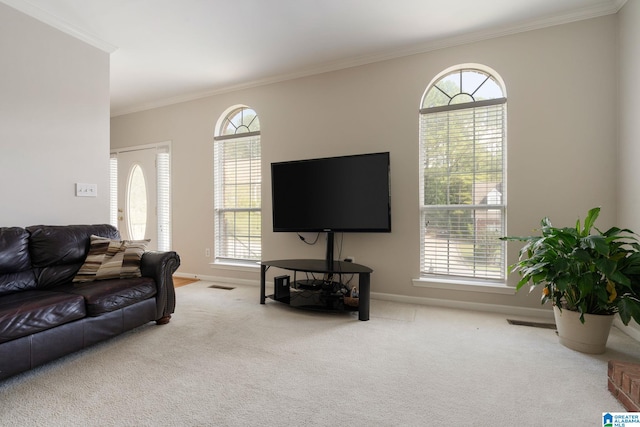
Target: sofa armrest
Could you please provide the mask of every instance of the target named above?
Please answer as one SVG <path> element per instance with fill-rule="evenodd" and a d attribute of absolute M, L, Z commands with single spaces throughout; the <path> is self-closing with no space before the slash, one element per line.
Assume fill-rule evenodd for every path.
<path fill-rule="evenodd" d="M 175 308 L 175 291 L 173 283 L 173 274 L 178 268 L 180 264 L 180 259 L 177 253 L 172 251 L 165 252 L 155 251 L 148 251 L 143 254 L 141 261 L 141 273 L 143 277 L 150 277 L 154 279 L 157 287 L 156 304 L 156 322 L 159 324 L 168 323 L 171 316 Z"/>

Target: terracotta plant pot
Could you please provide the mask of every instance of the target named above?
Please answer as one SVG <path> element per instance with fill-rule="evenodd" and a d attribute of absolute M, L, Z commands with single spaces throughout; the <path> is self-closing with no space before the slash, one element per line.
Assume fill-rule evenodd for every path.
<path fill-rule="evenodd" d="M 580 313 L 566 309 L 560 310 L 557 306 L 553 306 L 554 314 L 560 343 L 569 348 L 580 352 L 592 354 L 600 354 L 605 352 L 608 338 L 614 317 L 614 315 L 601 315 L 585 314 L 585 324 L 581 323 L 580 318 Z"/>

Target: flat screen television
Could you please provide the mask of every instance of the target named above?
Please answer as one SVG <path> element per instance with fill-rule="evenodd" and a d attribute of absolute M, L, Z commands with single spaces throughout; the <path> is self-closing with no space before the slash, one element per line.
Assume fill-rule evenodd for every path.
<path fill-rule="evenodd" d="M 327 232 L 327 262 L 333 262 L 333 232 L 391 232 L 390 175 L 390 152 L 384 152 L 271 163 L 273 232 Z"/>

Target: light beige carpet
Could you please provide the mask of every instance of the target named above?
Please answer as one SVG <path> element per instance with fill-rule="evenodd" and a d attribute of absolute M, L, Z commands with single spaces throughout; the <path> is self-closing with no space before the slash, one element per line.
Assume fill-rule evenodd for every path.
<path fill-rule="evenodd" d="M 625 410 L 607 390 L 607 360 L 612 359 L 640 361 L 640 344 L 614 328 L 606 354 L 597 357 L 578 353 L 559 345 L 554 330 L 507 324 L 506 316 L 372 300 L 370 322 L 358 322 L 356 314 L 330 314 L 297 310 L 272 301 L 259 305 L 259 288 L 241 285 L 232 290 L 209 287 L 214 283 L 201 281 L 177 289 L 178 307 L 170 324 L 164 326 L 148 325 L 117 338 L 0 383 L 0 426 L 432 426 L 451 425 L 474 426 L 601 426 L 601 412 Z"/>

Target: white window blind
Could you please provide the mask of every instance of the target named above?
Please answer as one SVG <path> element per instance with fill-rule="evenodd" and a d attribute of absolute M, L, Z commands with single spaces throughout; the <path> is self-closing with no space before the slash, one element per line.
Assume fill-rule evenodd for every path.
<path fill-rule="evenodd" d="M 215 161 L 215 194 L 214 198 L 215 214 L 216 259 L 224 261 L 259 261 L 261 256 L 261 154 L 260 135 L 253 132 L 247 136 L 237 135 L 230 137 L 222 137 L 216 138 L 214 151 Z"/>
<path fill-rule="evenodd" d="M 170 181 L 171 171 L 169 147 L 158 147 L 156 162 L 157 162 L 157 201 L 158 251 L 167 251 L 171 250 L 171 231 L 170 210 L 171 202 Z"/>
<path fill-rule="evenodd" d="M 422 191 L 421 212 L 421 272 L 422 276 L 443 275 L 479 279 L 503 280 L 505 276 L 505 244 L 498 239 L 505 234 L 505 211 L 504 140 L 505 98 L 421 109 L 421 186 Z"/>
<path fill-rule="evenodd" d="M 110 169 L 110 224 L 114 227 L 118 228 L 118 163 L 117 154 L 110 154 L 110 161 L 109 165 Z"/>

